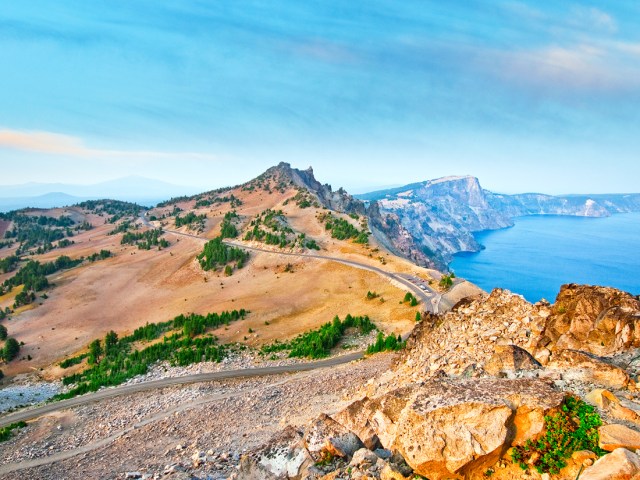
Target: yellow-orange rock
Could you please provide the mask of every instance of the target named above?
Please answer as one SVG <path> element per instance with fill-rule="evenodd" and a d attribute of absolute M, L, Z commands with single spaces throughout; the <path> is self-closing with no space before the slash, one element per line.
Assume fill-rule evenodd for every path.
<path fill-rule="evenodd" d="M 618 448 L 611 453 L 597 460 L 592 466 L 586 468 L 580 477 L 580 480 L 629 480 L 636 477 L 634 476 L 640 473 L 640 457 L 634 453 L 624 448 Z"/>
<path fill-rule="evenodd" d="M 599 427 L 599 445 L 603 450 L 612 451 L 619 448 L 640 449 L 640 432 L 619 424 L 610 424 Z"/>
<path fill-rule="evenodd" d="M 554 354 L 550 362 L 548 363 L 547 368 L 563 370 L 563 377 L 603 386 L 609 388 L 619 389 L 627 387 L 630 383 L 630 379 L 626 371 L 616 366 L 609 363 L 604 359 L 592 354 L 575 350 L 562 350 Z"/>
<path fill-rule="evenodd" d="M 484 370 L 491 375 L 495 376 L 501 373 L 511 372 L 515 372 L 523 370 L 532 370 L 541 368 L 541 364 L 528 352 L 524 349 L 515 345 L 496 345 L 494 354 L 484 366 Z"/>
<path fill-rule="evenodd" d="M 356 408 L 350 407 L 336 416 L 342 424 L 357 432 L 357 423 L 363 424 L 368 433 L 375 433 L 384 447 L 400 453 L 415 472 L 432 480 L 462 478 L 465 472 L 484 465 L 491 466 L 514 442 L 522 442 L 539 434 L 543 430 L 545 412 L 562 404 L 563 395 L 551 388 L 549 384 L 538 380 L 524 379 L 513 380 L 492 378 L 473 380 L 441 379 L 413 385 L 390 392 L 377 399 L 365 399 L 358 402 Z"/>

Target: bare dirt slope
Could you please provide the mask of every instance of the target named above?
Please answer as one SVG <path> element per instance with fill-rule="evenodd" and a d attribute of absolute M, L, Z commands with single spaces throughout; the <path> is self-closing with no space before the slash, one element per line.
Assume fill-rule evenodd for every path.
<path fill-rule="evenodd" d="M 194 238 L 165 233 L 170 246 L 164 249 L 141 250 L 134 246 L 120 244 L 123 233 L 109 235 L 117 224 L 107 223 L 108 217 L 75 207 L 45 211 L 33 211 L 34 215 L 70 216 L 77 222 L 89 222 L 94 228 L 74 234 L 71 246 L 28 257 L 43 262 L 53 261 L 62 254 L 76 259 L 107 249 L 114 257 L 53 274 L 49 280 L 55 286 L 46 292 L 48 299 L 38 298 L 35 303 L 12 317 L 8 324 L 10 334 L 24 343 L 19 359 L 1 367 L 6 375 L 37 371 L 46 378 L 55 378 L 63 373 L 56 365 L 60 359 L 82 351 L 93 339 L 102 337 L 112 329 L 122 336 L 149 322 L 165 321 L 183 313 L 205 313 L 244 308 L 252 312 L 245 321 L 215 332 L 223 342 L 240 341 L 254 346 L 291 337 L 329 321 L 335 316 L 366 314 L 384 330 L 398 334 L 410 331 L 420 306 L 412 308 L 400 302 L 407 290 L 374 273 L 324 260 L 290 257 L 252 252 L 248 264 L 228 278 L 220 271 L 204 272 L 196 260 L 207 238 L 218 236 L 224 214 L 234 211 L 238 216 L 233 221 L 239 231 L 240 243 L 257 216 L 268 210 L 282 210 L 283 221 L 293 230 L 292 237 L 302 234 L 318 243 L 321 251 L 307 250 L 299 246 L 282 248 L 255 241 L 244 243 L 278 252 L 315 253 L 348 259 L 429 280 L 436 274 L 389 253 L 370 236 L 367 245 L 332 238 L 321 219 L 329 211 L 287 178 L 277 174 L 231 189 L 206 193 L 194 198 L 169 202 L 146 213 L 154 226 L 199 236 Z M 202 223 L 176 227 L 176 213 L 183 218 L 191 212 L 206 217 Z M 362 228 L 363 217 L 332 211 L 333 217 L 344 219 L 357 228 Z M 0 300 L 0 307 L 12 306 L 15 291 Z M 140 219 L 129 217 L 139 232 L 147 230 Z M 368 290 L 381 296 L 373 300 L 366 300 Z M 300 196 L 311 201 L 308 207 L 300 203 Z"/>
<path fill-rule="evenodd" d="M 0 479 L 74 479 L 79 471 L 87 478 L 115 479 L 124 477 L 127 471 L 161 475 L 165 470 L 177 473 L 187 469 L 199 478 L 226 478 L 233 472 L 241 454 L 263 443 L 287 424 L 303 425 L 322 412 L 334 412 L 347 404 L 346 399 L 356 386 L 389 369 L 393 356 L 380 355 L 368 360 L 331 369 L 285 376 L 276 376 L 250 380 L 218 382 L 191 387 L 166 389 L 154 395 L 144 393 L 110 400 L 47 416 L 34 422 L 8 442 L 0 452 Z M 211 460 L 194 469 L 191 457 L 200 452 Z M 233 414 L 233 422 L 229 421 L 229 414 Z"/>

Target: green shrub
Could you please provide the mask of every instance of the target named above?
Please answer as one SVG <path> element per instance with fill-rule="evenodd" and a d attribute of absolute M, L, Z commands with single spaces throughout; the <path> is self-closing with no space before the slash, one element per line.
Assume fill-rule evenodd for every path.
<path fill-rule="evenodd" d="M 310 239 L 306 241 L 305 246 L 307 249 L 320 250 L 320 247 L 314 239 Z"/>
<path fill-rule="evenodd" d="M 23 421 L 12 423 L 6 427 L 0 428 L 0 442 L 8 440 L 12 435 L 12 431 L 18 429 L 27 427 L 27 424 Z"/>
<path fill-rule="evenodd" d="M 183 217 L 178 216 L 175 217 L 175 223 L 176 229 L 186 225 L 191 225 L 195 223 L 200 225 L 204 225 L 204 221 L 208 218 L 204 214 L 200 215 L 196 215 L 194 212 L 190 212 Z"/>
<path fill-rule="evenodd" d="M 359 230 L 346 220 L 341 218 L 335 218 L 330 214 L 328 214 L 323 216 L 321 220 L 325 221 L 325 229 L 331 232 L 331 237 L 340 240 L 345 240 L 352 239 L 355 243 L 366 244 L 368 243 L 368 238 L 369 234 L 363 230 Z"/>
<path fill-rule="evenodd" d="M 237 212 L 233 211 L 226 213 L 221 224 L 221 232 L 220 236 L 222 239 L 227 238 L 233 238 L 237 237 L 238 233 L 236 226 L 232 223 L 234 219 L 238 218 Z"/>
<path fill-rule="evenodd" d="M 452 272 L 451 274 L 443 275 L 440 280 L 439 285 L 444 288 L 450 288 L 453 284 L 453 278 L 455 278 L 455 276 Z"/>
<path fill-rule="evenodd" d="M 407 302 L 409 302 L 409 305 L 413 307 L 418 305 L 419 301 L 417 299 L 411 292 L 407 292 L 404 298 L 402 303 Z"/>
<path fill-rule="evenodd" d="M 357 328 L 361 334 L 366 334 L 376 329 L 375 325 L 371 322 L 368 316 L 358 316 L 354 317 L 348 314 L 343 321 L 337 316 L 330 322 L 323 325 L 318 329 L 307 332 L 300 335 L 288 342 L 281 342 L 277 341 L 270 345 L 263 346 L 261 350 L 263 354 L 289 350 L 289 357 L 310 358 L 314 359 L 323 358 L 329 355 L 332 348 L 335 347 L 345 334 L 346 329 L 351 328 Z"/>
<path fill-rule="evenodd" d="M 606 453 L 598 447 L 599 440 L 598 427 L 602 425 L 601 419 L 594 407 L 575 397 L 567 396 L 564 401 L 559 411 L 553 414 L 545 416 L 545 429 L 542 435 L 536 440 L 528 440 L 525 445 L 513 448 L 511 452 L 512 460 L 525 470 L 532 466 L 540 473 L 547 473 L 556 474 L 567 465 L 566 461 L 575 451 L 584 450 L 590 450 L 601 456 Z"/>
<path fill-rule="evenodd" d="M 76 365 L 82 362 L 82 360 L 88 357 L 88 354 L 85 353 L 74 357 L 68 358 L 60 362 L 60 367 L 64 369 L 68 368 L 74 365 Z"/>
<path fill-rule="evenodd" d="M 174 365 L 183 366 L 204 361 L 221 361 L 226 354 L 226 346 L 217 344 L 217 338 L 213 336 L 198 337 L 206 332 L 206 328 L 214 328 L 244 318 L 248 312 L 242 309 L 219 313 L 180 315 L 169 321 L 155 324 L 148 324 L 135 330 L 133 334 L 120 338 L 112 331 L 105 336 L 103 350 L 99 338 L 90 343 L 91 351 L 87 355 L 94 363 L 84 371 L 63 378 L 63 385 L 76 385 L 69 392 L 55 396 L 54 400 L 69 398 L 86 393 L 96 391 L 102 387 L 118 385 L 135 376 L 146 373 L 150 365 L 159 361 L 168 361 Z M 172 329 L 177 332 L 163 338 L 162 340 L 139 350 L 133 350 L 133 343 L 142 340 L 154 340 Z M 67 359 L 71 363 L 83 356 Z"/>
<path fill-rule="evenodd" d="M 4 346 L 2 350 L 2 356 L 4 360 L 8 362 L 15 358 L 18 354 L 20 350 L 20 344 L 13 337 L 9 337 L 6 341 Z"/>
<path fill-rule="evenodd" d="M 160 238 L 163 233 L 162 229 L 154 229 L 152 230 L 148 230 L 144 232 L 125 232 L 121 240 L 121 244 L 124 245 L 128 244 L 133 245 L 137 245 L 140 250 L 149 250 L 154 246 L 161 248 L 165 248 L 170 245 L 166 239 Z"/>

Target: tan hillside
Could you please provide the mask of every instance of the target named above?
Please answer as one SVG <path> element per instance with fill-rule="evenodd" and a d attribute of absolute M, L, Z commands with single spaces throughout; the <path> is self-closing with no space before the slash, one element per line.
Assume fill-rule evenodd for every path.
<path fill-rule="evenodd" d="M 6 375 L 36 371 L 48 379 L 64 373 L 55 365 L 60 359 L 82 351 L 93 339 L 102 337 L 112 329 L 122 336 L 147 323 L 162 322 L 184 313 L 205 313 L 243 308 L 252 312 L 244 321 L 214 332 L 224 342 L 243 342 L 253 346 L 289 338 L 329 321 L 336 315 L 365 314 L 388 333 L 407 334 L 414 324 L 417 311 L 426 307 L 422 304 L 414 308 L 400 302 L 408 288 L 377 273 L 322 259 L 294 257 L 251 251 L 248 264 L 228 277 L 220 270 L 205 272 L 195 258 L 201 251 L 206 240 L 218 236 L 225 214 L 235 212 L 233 223 L 239 232 L 234 242 L 279 253 L 314 254 L 351 260 L 392 272 L 410 274 L 426 281 L 439 278 L 438 272 L 418 267 L 388 251 L 370 234 L 367 245 L 333 238 L 322 220 L 326 218 L 342 219 L 359 231 L 367 231 L 367 219 L 358 203 L 342 191 L 332 192 L 314 180 L 311 171 L 301 172 L 281 164 L 252 181 L 240 186 L 169 201 L 147 212 L 144 221 L 136 215 L 127 215 L 114 221 L 112 216 L 97 208 L 72 207 L 50 210 L 30 210 L 27 216 L 70 217 L 77 225 L 87 221 L 93 228 L 76 232 L 69 238 L 74 244 L 39 254 L 32 247 L 23 258 L 49 263 L 64 254 L 74 260 L 108 249 L 112 257 L 49 275 L 51 286 L 31 304 L 5 322 L 11 336 L 24 343 L 19 358 L 1 367 Z M 130 222 L 129 232 L 140 233 L 155 227 L 166 229 L 162 237 L 170 243 L 168 247 L 142 250 L 134 245 L 122 245 L 123 232 L 109 234 L 124 222 Z M 257 218 L 269 211 L 277 212 L 278 233 L 263 224 L 262 229 L 278 235 L 285 226 L 290 244 L 282 248 L 256 239 L 244 240 Z M 0 308 L 12 307 L 17 290 L 0 298 Z M 0 249 L 0 258 L 12 255 L 18 247 L 14 245 Z M 308 249 L 299 238 L 316 242 L 320 250 Z M 189 215 L 200 218 L 186 225 L 175 225 Z M 365 299 L 368 291 L 373 291 L 386 301 Z M 458 300 L 442 298 L 442 309 Z M 351 208 L 351 212 L 331 210 L 324 205 L 340 208 Z"/>

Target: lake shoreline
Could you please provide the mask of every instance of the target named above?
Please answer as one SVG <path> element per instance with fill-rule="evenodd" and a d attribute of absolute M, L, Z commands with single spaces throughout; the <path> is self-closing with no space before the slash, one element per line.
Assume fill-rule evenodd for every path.
<path fill-rule="evenodd" d="M 553 300 L 561 285 L 567 283 L 580 283 L 613 286 L 637 295 L 640 291 L 640 282 L 635 277 L 640 265 L 640 212 L 615 214 L 607 217 L 584 217 L 546 214 L 517 217 L 511 227 L 474 233 L 475 240 L 485 248 L 477 252 L 459 252 L 448 266 L 459 275 L 488 291 L 494 288 L 505 288 L 522 295 L 532 302 L 542 299 Z"/>

